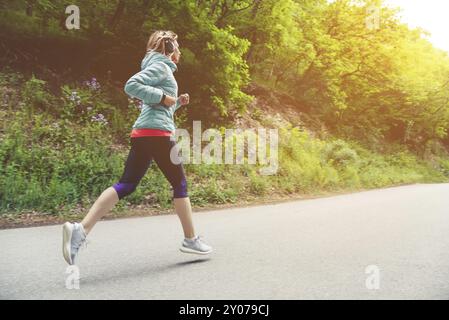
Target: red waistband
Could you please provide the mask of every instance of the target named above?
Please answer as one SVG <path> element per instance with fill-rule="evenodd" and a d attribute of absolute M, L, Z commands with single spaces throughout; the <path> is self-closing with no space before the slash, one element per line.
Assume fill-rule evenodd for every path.
<path fill-rule="evenodd" d="M 133 129 L 130 136 L 133 137 L 156 136 L 171 136 L 172 134 L 172 132 L 158 129 L 153 129 L 149 128 L 147 129 Z"/>

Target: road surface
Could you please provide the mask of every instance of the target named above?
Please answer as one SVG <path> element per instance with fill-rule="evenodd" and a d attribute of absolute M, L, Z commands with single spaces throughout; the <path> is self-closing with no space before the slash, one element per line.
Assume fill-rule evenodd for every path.
<path fill-rule="evenodd" d="M 0 299 L 238 299 L 449 299 L 449 184 L 432 185 L 414 185 L 362 192 L 325 198 L 194 213 L 197 231 L 216 249 L 208 258 L 180 253 L 178 247 L 182 239 L 182 230 L 176 215 L 133 218 L 101 222 L 93 229 L 87 249 L 81 249 L 78 264 L 80 277 L 78 289 L 66 289 L 67 272 L 61 251 L 61 225 L 0 231 Z"/>

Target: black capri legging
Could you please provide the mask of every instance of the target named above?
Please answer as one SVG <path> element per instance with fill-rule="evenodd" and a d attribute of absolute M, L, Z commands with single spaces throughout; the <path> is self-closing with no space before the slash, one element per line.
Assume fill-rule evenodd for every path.
<path fill-rule="evenodd" d="M 146 137 L 131 137 L 131 148 L 125 164 L 124 172 L 118 183 L 114 184 L 113 187 L 117 192 L 119 199 L 120 199 L 134 192 L 153 160 L 154 160 L 173 188 L 173 198 L 184 198 L 188 197 L 187 190 L 187 184 L 184 171 L 182 164 L 175 164 L 171 161 L 170 152 L 173 147 L 177 148 L 176 142 L 171 140 L 169 136 L 150 136 Z"/>

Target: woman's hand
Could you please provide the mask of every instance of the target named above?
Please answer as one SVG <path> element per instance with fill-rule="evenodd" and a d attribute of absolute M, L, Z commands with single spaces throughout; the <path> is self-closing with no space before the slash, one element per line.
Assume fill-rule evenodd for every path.
<path fill-rule="evenodd" d="M 180 95 L 178 99 L 179 99 L 180 106 L 181 105 L 185 105 L 189 104 L 189 94 L 187 93 Z"/>

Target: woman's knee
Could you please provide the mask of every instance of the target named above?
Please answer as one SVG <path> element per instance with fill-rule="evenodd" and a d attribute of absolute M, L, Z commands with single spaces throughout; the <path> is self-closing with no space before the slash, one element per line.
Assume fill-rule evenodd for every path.
<path fill-rule="evenodd" d="M 187 182 L 184 176 L 179 182 L 175 183 L 172 184 L 173 190 L 173 198 L 184 198 L 188 197 Z"/>
<path fill-rule="evenodd" d="M 137 186 L 137 183 L 126 183 L 121 182 L 114 184 L 113 187 L 116 191 L 118 195 L 118 198 L 121 199 L 130 194 L 134 192 Z"/>

